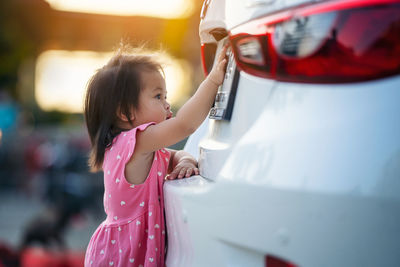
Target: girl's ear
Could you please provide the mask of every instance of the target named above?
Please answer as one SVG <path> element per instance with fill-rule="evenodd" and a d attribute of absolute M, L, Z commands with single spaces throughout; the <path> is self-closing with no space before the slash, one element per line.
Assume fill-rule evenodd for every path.
<path fill-rule="evenodd" d="M 120 120 L 124 122 L 129 122 L 129 121 L 128 117 L 124 114 L 122 113 L 120 109 L 117 110 L 117 115 Z M 133 122 L 135 118 L 133 110 L 130 115 L 130 121 Z"/>
<path fill-rule="evenodd" d="M 120 114 L 119 118 L 124 122 L 129 122 L 128 118 L 123 114 Z M 132 115 L 130 119 L 130 121 L 133 121 L 134 120 L 134 116 Z"/>

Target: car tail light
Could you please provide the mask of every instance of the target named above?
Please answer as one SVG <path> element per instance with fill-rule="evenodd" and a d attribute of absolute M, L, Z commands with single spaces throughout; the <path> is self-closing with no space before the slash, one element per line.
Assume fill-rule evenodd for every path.
<path fill-rule="evenodd" d="M 256 76 L 291 82 L 322 83 L 334 83 L 362 81 L 400 74 L 400 0 L 333 0 L 298 7 L 292 10 L 287 10 L 254 20 L 232 29 L 230 33 L 230 39 L 238 67 L 242 70 Z"/>
<path fill-rule="evenodd" d="M 294 264 L 285 260 L 275 257 L 276 256 L 267 255 L 265 258 L 265 267 L 296 267 L 298 266 Z"/>

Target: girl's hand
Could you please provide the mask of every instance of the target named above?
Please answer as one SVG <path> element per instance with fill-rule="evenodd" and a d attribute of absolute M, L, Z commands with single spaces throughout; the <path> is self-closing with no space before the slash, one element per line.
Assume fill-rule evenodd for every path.
<path fill-rule="evenodd" d="M 181 158 L 174 168 L 172 172 L 168 175 L 167 175 L 165 179 L 168 180 L 173 180 L 177 178 L 180 179 L 185 177 L 189 177 L 193 175 L 198 175 L 199 171 L 197 166 L 197 162 L 194 158 L 190 157 L 183 157 L 185 158 Z"/>
<path fill-rule="evenodd" d="M 171 146 L 171 145 L 175 144 L 191 134 L 197 129 L 208 115 L 216 96 L 219 85 L 223 83 L 225 72 L 225 68 L 227 60 L 225 57 L 228 46 L 224 46 L 220 52 L 212 70 L 206 79 L 201 84 L 193 96 L 180 108 L 175 117 L 150 126 L 143 131 L 139 131 L 135 148 L 136 153 L 146 153 L 153 152 L 159 149 Z M 177 164 L 173 164 L 170 169 L 174 169 Z M 191 174 L 195 170 L 186 170 Z M 173 174 L 172 178 L 175 178 L 177 174 Z"/>
<path fill-rule="evenodd" d="M 221 85 L 224 79 L 226 67 L 227 60 L 226 57 L 226 53 L 228 48 L 228 44 L 226 44 L 219 53 L 218 56 L 217 60 L 214 65 L 211 71 L 207 77 L 208 81 L 209 80 L 218 86 Z"/>

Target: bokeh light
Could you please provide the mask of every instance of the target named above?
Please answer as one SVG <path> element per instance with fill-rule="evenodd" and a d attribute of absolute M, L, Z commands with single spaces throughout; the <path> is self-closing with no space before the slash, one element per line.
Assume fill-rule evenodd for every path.
<path fill-rule="evenodd" d="M 194 7 L 192 1 L 182 0 L 149 0 L 145 1 L 137 0 L 132 0 L 128 1 L 124 0 L 66 0 L 45 0 L 50 4 L 52 8 L 67 11 L 92 13 L 118 15 L 127 16 L 137 15 L 167 18 L 180 18 L 189 16 L 192 14 Z"/>
<path fill-rule="evenodd" d="M 104 65 L 112 55 L 112 53 L 100 53 L 89 51 L 73 51 L 51 50 L 42 53 L 38 58 L 36 66 L 35 89 L 35 97 L 38 104 L 43 110 L 49 111 L 53 110 L 72 113 L 81 113 L 83 109 L 83 100 L 88 80 L 93 75 L 95 71 Z M 180 104 L 190 91 L 190 78 L 191 74 L 186 62 L 182 60 L 176 60 L 166 54 L 164 54 L 160 60 L 165 63 L 165 68 L 166 82 L 168 93 L 168 99 L 172 105 Z"/>

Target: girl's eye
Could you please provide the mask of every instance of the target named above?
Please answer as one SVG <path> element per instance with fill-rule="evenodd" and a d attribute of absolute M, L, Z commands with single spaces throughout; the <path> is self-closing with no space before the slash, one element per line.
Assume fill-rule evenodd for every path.
<path fill-rule="evenodd" d="M 161 95 L 162 94 L 157 94 L 155 97 L 155 98 L 160 99 L 162 98 Z"/>

